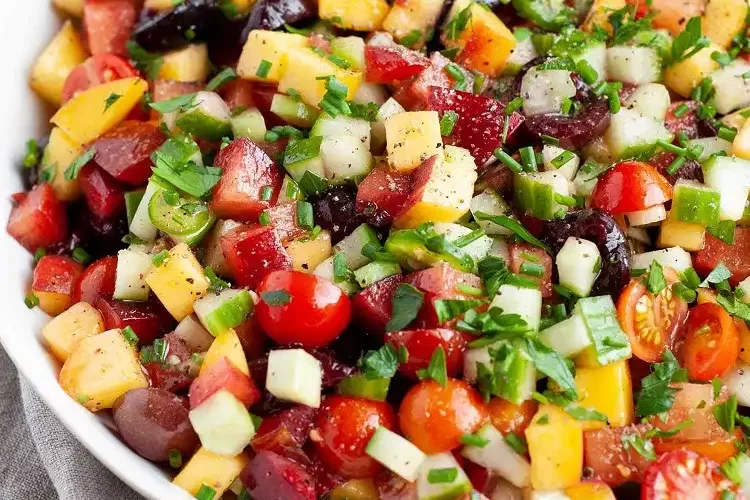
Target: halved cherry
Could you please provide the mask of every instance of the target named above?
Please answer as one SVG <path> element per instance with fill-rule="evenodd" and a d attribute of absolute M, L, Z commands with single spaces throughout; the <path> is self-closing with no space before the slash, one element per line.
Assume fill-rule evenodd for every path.
<path fill-rule="evenodd" d="M 600 178 L 591 197 L 591 207 L 600 209 L 612 214 L 620 214 L 642 210 L 669 201 L 672 197 L 672 187 L 665 177 L 659 173 L 657 169 L 648 163 L 635 161 L 625 161 L 617 164 Z"/>
<path fill-rule="evenodd" d="M 739 354 L 739 333 L 730 315 L 720 305 L 711 303 L 703 303 L 691 309 L 686 325 L 684 342 L 681 350 L 681 354 L 691 380 L 709 381 L 716 377 L 723 377 L 734 367 Z"/>
<path fill-rule="evenodd" d="M 109 53 L 102 53 L 90 57 L 74 69 L 68 76 L 63 86 L 62 103 L 64 104 L 78 93 L 98 85 L 112 81 L 130 77 L 137 76 L 138 72 L 124 59 L 116 55 Z"/>
<path fill-rule="evenodd" d="M 718 499 L 720 494 L 725 491 L 737 492 L 737 487 L 733 482 L 720 474 L 717 463 L 692 451 L 684 450 L 675 450 L 663 455 L 647 469 L 642 486 L 641 500 L 659 500 L 664 499 L 677 500 L 700 499 Z"/>

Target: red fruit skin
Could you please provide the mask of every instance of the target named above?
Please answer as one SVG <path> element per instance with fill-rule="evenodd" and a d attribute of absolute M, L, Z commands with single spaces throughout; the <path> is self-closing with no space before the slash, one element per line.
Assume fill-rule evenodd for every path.
<path fill-rule="evenodd" d="M 236 79 L 222 86 L 218 91 L 231 110 L 241 107 L 244 108 L 250 108 L 255 106 L 252 94 L 253 83 L 249 81 L 240 79 Z"/>
<path fill-rule="evenodd" d="M 387 470 L 377 475 L 374 480 L 375 486 L 379 500 L 418 500 L 416 482 L 412 483 L 408 482 L 391 471 Z"/>
<path fill-rule="evenodd" d="M 243 287 L 255 288 L 270 272 L 278 270 L 292 270 L 292 259 L 284 248 L 278 236 L 272 228 L 268 226 L 252 225 L 247 227 L 241 227 L 222 236 L 220 242 L 229 267 L 236 283 Z"/>
<path fill-rule="evenodd" d="M 544 266 L 544 275 L 540 278 L 525 275 L 525 277 L 541 282 L 540 289 L 544 298 L 551 297 L 553 292 L 552 283 L 552 273 L 553 265 L 552 258 L 543 250 L 530 244 L 523 242 L 517 242 L 509 244 L 509 264 L 510 268 L 513 273 L 519 274 L 521 267 L 524 262 L 528 262 Z"/>
<path fill-rule="evenodd" d="M 198 376 L 191 385 L 189 394 L 191 410 L 195 408 L 220 390 L 226 390 L 232 394 L 248 408 L 260 400 L 261 394 L 252 379 L 234 366 L 228 358 L 224 357 Z"/>
<path fill-rule="evenodd" d="M 214 189 L 211 205 L 211 209 L 218 217 L 247 221 L 256 221 L 261 212 L 269 208 L 276 203 L 284 175 L 267 154 L 254 143 L 246 138 L 240 138 L 235 140 L 219 152 L 214 162 L 215 166 L 222 169 L 222 178 Z M 262 190 L 267 187 L 272 188 L 273 192 L 271 197 L 268 201 L 261 200 Z"/>
<path fill-rule="evenodd" d="M 474 298 L 457 289 L 458 284 L 462 284 L 473 287 L 481 287 L 481 280 L 475 275 L 457 270 L 448 264 L 442 262 L 432 267 L 424 270 L 418 271 L 406 276 L 405 281 L 424 293 L 424 301 L 414 325 L 418 328 L 428 329 L 441 327 L 450 327 L 455 323 L 456 319 L 440 325 L 435 307 L 436 300 L 451 299 L 467 299 Z"/>
<path fill-rule="evenodd" d="M 282 243 L 286 243 L 305 234 L 307 231 L 298 225 L 297 220 L 297 216 L 296 203 L 286 203 L 274 206 L 266 210 L 270 218 L 272 226 L 278 235 Z"/>
<path fill-rule="evenodd" d="M 445 67 L 452 62 L 447 58 L 438 52 L 433 52 L 430 58 L 430 66 L 424 69 L 421 73 L 411 80 L 401 83 L 393 96 L 399 103 L 407 109 L 412 110 L 426 109 L 429 99 L 430 91 L 430 87 L 453 88 L 456 82 L 448 74 L 445 70 Z M 467 88 L 473 88 L 474 76 L 469 72 L 465 71 Z"/>
<path fill-rule="evenodd" d="M 167 139 L 154 123 L 135 121 L 125 121 L 100 137 L 93 144 L 96 150 L 94 159 L 99 166 L 119 181 L 134 186 L 139 186 L 145 183 L 151 175 L 153 164 L 150 157 L 162 144 Z"/>
<path fill-rule="evenodd" d="M 62 96 L 62 104 L 64 104 L 78 93 L 98 85 L 108 82 L 138 75 L 137 70 L 131 66 L 129 62 L 122 58 L 113 54 L 104 53 L 93 56 L 89 58 L 81 64 L 76 67 L 67 77 L 63 87 Z"/>
<path fill-rule="evenodd" d="M 352 299 L 353 314 L 357 324 L 370 334 L 377 335 L 383 335 L 385 331 L 387 322 L 389 321 L 392 315 L 392 299 L 398 286 L 403 280 L 403 276 L 399 274 L 385 278 L 371 285 L 355 295 Z"/>
<path fill-rule="evenodd" d="M 263 356 L 265 349 L 267 337 L 260 327 L 255 317 L 251 315 L 246 321 L 234 328 L 248 360 L 253 360 Z"/>
<path fill-rule="evenodd" d="M 125 45 L 135 24 L 137 15 L 134 3 L 130 0 L 85 0 L 83 8 L 83 26 L 86 42 L 92 55 L 110 53 L 127 57 L 128 53 Z"/>
<path fill-rule="evenodd" d="M 93 163 L 88 163 L 80 172 L 78 177 L 80 186 L 89 208 L 95 215 L 101 218 L 111 218 L 118 215 L 124 211 L 125 207 L 124 193 L 120 184 L 108 173 Z"/>
<path fill-rule="evenodd" d="M 291 454 L 295 455 L 306 444 L 319 410 L 303 405 L 296 405 L 264 419 L 261 424 L 250 444 L 256 453 L 265 450 L 272 451 L 287 456 Z"/>
<path fill-rule="evenodd" d="M 34 269 L 32 286 L 31 288 L 33 292 L 47 292 L 61 294 L 73 297 L 76 283 L 83 272 L 82 266 L 71 258 L 62 256 L 53 255 L 49 255 L 41 258 Z"/>
<path fill-rule="evenodd" d="M 584 465 L 592 469 L 594 478 L 602 481 L 611 486 L 616 487 L 630 480 L 640 482 L 646 469 L 651 462 L 632 449 L 626 449 L 622 439 L 622 434 L 631 434 L 642 435 L 652 427 L 644 424 L 637 424 L 618 428 L 606 428 L 584 431 Z"/>
<path fill-rule="evenodd" d="M 117 260 L 117 256 L 108 256 L 94 262 L 87 267 L 76 284 L 73 297 L 74 303 L 83 301 L 93 305 L 95 301 L 98 297 L 111 298 L 114 292 L 116 275 Z"/>
<path fill-rule="evenodd" d="M 126 302 L 99 296 L 94 302 L 94 306 L 101 312 L 107 330 L 117 328 L 121 329 L 130 326 L 139 338 L 139 344 L 143 345 L 152 343 L 154 339 L 161 337 L 172 329 L 174 325 L 174 319 L 161 305 L 153 299 L 147 302 Z"/>
<path fill-rule="evenodd" d="M 365 46 L 365 78 L 367 82 L 389 84 L 415 77 L 430 65 L 430 60 L 419 53 L 392 42 L 391 44 L 369 44 Z"/>
<path fill-rule="evenodd" d="M 481 167 L 492 157 L 495 150 L 503 145 L 502 138 L 505 121 L 509 121 L 506 141 L 510 139 L 524 121 L 523 115 L 517 112 L 512 113 L 509 117 L 505 115 L 505 105 L 497 100 L 483 96 L 447 88 L 432 86 L 429 90 L 429 94 L 427 106 L 430 110 L 438 111 L 441 117 L 449 110 L 457 113 L 458 119 L 450 136 L 443 138 L 445 143 L 468 149 L 474 158 L 477 165 Z"/>
<path fill-rule="evenodd" d="M 598 182 L 590 199 L 591 207 L 600 209 L 611 214 L 622 214 L 642 210 L 672 200 L 672 187 L 668 180 L 663 176 L 651 164 L 635 161 L 625 161 L 619 163 L 602 175 Z"/>
<path fill-rule="evenodd" d="M 696 111 L 701 104 L 696 101 L 679 101 L 673 103 L 669 106 L 665 120 L 665 127 L 676 136 L 680 132 L 685 132 L 690 140 L 699 137 L 698 125 L 699 121 Z M 679 118 L 673 113 L 684 104 L 688 106 L 688 111 Z"/>
<path fill-rule="evenodd" d="M 381 469 L 381 465 L 364 452 L 367 444 L 377 428 L 382 425 L 388 429 L 396 429 L 396 415 L 389 403 L 343 396 L 329 396 L 324 400 L 317 418 L 314 431 L 319 434 L 320 440 L 312 440 L 313 447 L 317 455 L 328 468 L 344 477 L 349 479 L 374 477 Z"/>
<path fill-rule="evenodd" d="M 63 241 L 67 235 L 69 223 L 64 204 L 58 200 L 51 185 L 44 183 L 34 187 L 22 201 L 12 209 L 8 222 L 7 231 L 18 243 L 31 252 L 41 248 L 45 248 Z"/>
<path fill-rule="evenodd" d="M 402 212 L 412 189 L 412 173 L 405 172 L 391 171 L 387 168 L 379 167 L 371 171 L 358 187 L 356 202 L 357 210 L 371 216 L 384 225 L 392 223 L 395 216 Z"/>
<path fill-rule="evenodd" d="M 463 363 L 463 354 L 467 348 L 468 344 L 466 337 L 458 331 L 443 328 L 437 329 L 405 330 L 385 333 L 385 343 L 391 342 L 398 350 L 403 345 L 409 353 L 408 361 L 399 365 L 398 370 L 407 377 L 413 380 L 417 380 L 417 370 L 426 369 L 436 349 L 441 346 L 445 354 L 447 375 L 452 378 L 461 372 Z"/>
<path fill-rule="evenodd" d="M 242 472 L 240 476 L 241 481 L 248 489 L 253 499 L 258 500 L 316 500 L 315 478 L 302 465 L 271 451 L 262 451 L 256 455 Z"/>
<path fill-rule="evenodd" d="M 729 281 L 732 286 L 736 286 L 750 275 L 750 228 L 742 228 L 738 227 L 735 231 L 734 243 L 730 245 L 707 233 L 704 248 L 696 253 L 694 257 L 694 267 L 699 274 L 705 278 L 719 263 L 723 263 L 732 273 Z"/>
<path fill-rule="evenodd" d="M 189 375 L 177 367 L 172 367 L 156 362 L 150 362 L 143 365 L 149 377 L 151 386 L 174 393 L 179 393 L 183 394 L 190 386 L 193 380 Z"/>

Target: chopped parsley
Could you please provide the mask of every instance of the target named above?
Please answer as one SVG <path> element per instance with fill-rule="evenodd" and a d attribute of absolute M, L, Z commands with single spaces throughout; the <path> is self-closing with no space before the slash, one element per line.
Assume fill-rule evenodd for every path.
<path fill-rule="evenodd" d="M 447 387 L 447 373 L 445 352 L 442 346 L 438 346 L 433 353 L 427 368 L 418 370 L 417 375 L 420 380 L 431 379 L 435 381 L 443 387 Z"/>

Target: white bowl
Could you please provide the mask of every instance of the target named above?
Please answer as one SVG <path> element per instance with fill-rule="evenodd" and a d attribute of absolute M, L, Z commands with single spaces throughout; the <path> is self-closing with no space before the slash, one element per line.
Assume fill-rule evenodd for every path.
<path fill-rule="evenodd" d="M 23 190 L 19 168 L 24 154 L 26 139 L 44 136 L 49 130 L 48 120 L 50 112 L 28 87 L 29 71 L 37 55 L 50 41 L 60 24 L 60 19 L 50 4 L 50 0 L 4 0 L 3 5 L 5 22 L 0 33 L 0 45 L 3 49 L 3 77 L 0 84 L 6 99 L 0 132 L 0 149 L 3 155 L 0 189 L 0 224 L 3 233 L 0 237 L 0 319 L 0 341 L 18 369 L 31 384 L 50 409 L 91 453 L 122 480 L 145 497 L 156 500 L 193 498 L 181 489 L 172 485 L 168 476 L 160 469 L 131 451 L 106 425 L 105 420 L 89 412 L 66 395 L 56 381 L 60 366 L 47 351 L 41 335 L 41 328 L 49 318 L 38 310 L 31 311 L 24 307 L 23 301 L 32 270 L 32 257 L 4 231 L 11 207 L 10 194 Z"/>

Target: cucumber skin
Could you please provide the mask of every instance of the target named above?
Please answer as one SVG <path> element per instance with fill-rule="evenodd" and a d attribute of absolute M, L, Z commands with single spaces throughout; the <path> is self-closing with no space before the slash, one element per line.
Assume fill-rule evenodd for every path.
<path fill-rule="evenodd" d="M 206 326 L 208 330 L 212 335 L 217 336 L 222 333 L 241 324 L 252 313 L 254 306 L 250 293 L 243 289 L 242 292 L 233 297 L 206 315 Z"/>
<path fill-rule="evenodd" d="M 199 137 L 209 140 L 219 140 L 231 134 L 231 126 L 229 122 L 225 122 L 198 112 L 187 112 L 178 118 L 176 122 L 177 126 L 184 131 Z"/>

